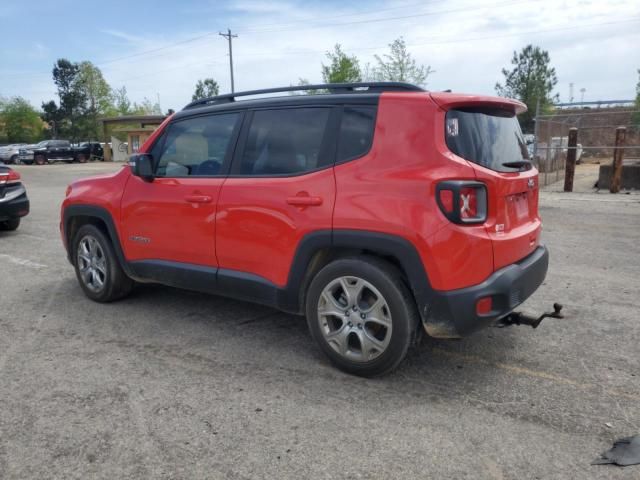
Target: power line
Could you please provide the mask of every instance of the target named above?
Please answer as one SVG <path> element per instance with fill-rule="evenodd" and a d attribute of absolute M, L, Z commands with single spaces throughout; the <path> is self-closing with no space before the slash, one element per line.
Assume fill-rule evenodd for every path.
<path fill-rule="evenodd" d="M 368 23 L 374 23 L 436 15 L 441 14 L 471 11 L 491 7 L 498 7 L 531 2 L 531 0 L 511 0 L 506 2 L 491 3 L 477 6 L 478 7 L 467 7 L 449 10 L 440 10 L 435 12 L 417 13 L 410 15 L 373 19 L 360 20 L 354 21 L 313 26 L 308 24 L 304 21 L 298 22 L 306 26 L 292 29 L 310 29 Z M 215 34 L 215 32 L 207 32 L 207 33 L 152 49 L 139 52 L 94 63 L 97 66 L 102 66 L 134 58 L 169 49 L 196 41 L 210 36 Z M 269 33 L 275 31 L 284 31 L 293 30 L 287 27 L 286 29 L 264 30 L 246 30 L 246 33 Z M 376 13 L 385 9 L 380 9 L 367 12 L 360 12 L 359 14 L 366 15 Z M 340 16 L 329 16 L 316 19 L 321 21 L 327 19 L 336 18 Z M 44 73 L 33 73 L 32 76 L 39 76 L 50 75 Z M 291 25 L 296 23 L 289 23 L 283 25 Z"/>
<path fill-rule="evenodd" d="M 292 25 L 296 25 L 305 22 L 321 20 L 320 21 L 338 18 L 357 16 L 363 15 L 364 16 L 394 10 L 404 9 L 416 7 L 421 7 L 427 4 L 438 3 L 445 3 L 449 0 L 425 0 L 420 2 L 373 10 L 369 11 L 349 13 L 327 16 L 318 17 L 316 16 L 299 18 L 295 21 L 283 23 L 259 24 L 249 25 L 245 27 L 249 29 L 267 27 Z"/>
<path fill-rule="evenodd" d="M 418 18 L 448 13 L 466 12 L 471 11 L 484 9 L 490 7 L 502 7 L 531 2 L 531 0 L 508 0 L 510 1 L 488 4 L 478 5 L 474 7 L 463 7 L 455 9 L 442 10 L 391 17 L 351 21 L 347 22 L 334 23 L 318 25 L 307 25 L 300 27 L 276 29 L 263 29 L 245 30 L 244 33 L 269 33 L 296 30 L 304 30 L 330 27 L 330 28 L 357 24 L 370 23 L 375 23 L 407 19 Z"/>
<path fill-rule="evenodd" d="M 576 26 L 559 27 L 550 29 L 544 29 L 531 31 L 515 32 L 503 34 L 485 36 L 469 37 L 461 37 L 453 38 L 445 36 L 421 37 L 419 38 L 430 38 L 436 40 L 431 42 L 407 43 L 406 47 L 412 47 L 467 42 L 472 41 L 493 39 L 534 34 L 543 33 L 548 33 L 560 31 L 598 27 L 626 23 L 631 23 L 640 21 L 640 17 L 627 20 L 589 24 Z M 327 50 L 301 50 L 299 51 L 287 51 L 285 55 L 304 55 L 321 53 L 325 53 Z M 348 51 L 355 51 L 376 50 L 388 47 L 388 45 L 381 45 L 370 47 L 364 47 L 344 48 Z M 241 57 L 250 56 L 264 56 L 274 52 L 249 52 L 240 54 Z M 443 38 L 445 40 L 437 40 Z"/>

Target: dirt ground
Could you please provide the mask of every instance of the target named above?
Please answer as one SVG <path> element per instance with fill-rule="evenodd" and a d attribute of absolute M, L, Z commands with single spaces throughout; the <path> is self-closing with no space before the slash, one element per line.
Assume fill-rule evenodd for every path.
<path fill-rule="evenodd" d="M 0 234 L 0 479 L 49 478 L 177 478 L 486 479 L 639 479 L 640 466 L 618 467 L 589 465 L 616 438 L 640 433 L 640 195 L 613 195 L 576 189 L 584 193 L 564 194 L 551 184 L 540 196 L 544 227 L 543 240 L 550 247 L 551 263 L 546 282 L 523 307 L 537 313 L 560 301 L 565 307 L 566 320 L 547 320 L 536 330 L 526 327 L 492 328 L 460 341 L 426 340 L 395 373 L 373 381 L 352 377 L 333 369 L 312 343 L 303 319 L 256 305 L 157 286 L 139 287 L 129 299 L 106 305 L 91 302 L 81 292 L 58 237 L 59 207 L 66 185 L 73 179 L 123 167 L 101 164 L 19 167 L 32 200 L 32 212 L 17 232 Z"/>

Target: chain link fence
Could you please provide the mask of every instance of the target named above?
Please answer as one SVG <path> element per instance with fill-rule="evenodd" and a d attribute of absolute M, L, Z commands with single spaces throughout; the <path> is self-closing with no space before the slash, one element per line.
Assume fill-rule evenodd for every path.
<path fill-rule="evenodd" d="M 577 163 L 592 163 L 611 166 L 615 146 L 616 128 L 626 127 L 626 138 L 625 145 L 621 147 L 624 151 L 624 164 L 636 162 L 640 164 L 640 111 L 631 106 L 620 106 L 591 108 L 587 107 L 577 108 L 573 107 L 565 108 L 560 105 L 555 107 L 554 113 L 536 116 L 536 135 L 526 136 L 531 156 L 540 173 L 540 185 L 546 185 L 564 180 L 568 145 L 569 129 L 578 128 L 578 136 L 576 154 Z"/>

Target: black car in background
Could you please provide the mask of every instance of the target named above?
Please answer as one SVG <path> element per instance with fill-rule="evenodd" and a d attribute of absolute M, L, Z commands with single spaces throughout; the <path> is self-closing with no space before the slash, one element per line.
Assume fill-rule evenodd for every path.
<path fill-rule="evenodd" d="M 68 140 L 46 140 L 34 145 L 28 145 L 19 149 L 19 159 L 20 163 L 42 165 L 60 161 L 68 163 L 75 162 L 85 163 L 91 159 L 98 159 L 102 160 L 104 155 L 103 148 L 99 142 L 84 142 L 77 146 L 72 146 Z"/>
<path fill-rule="evenodd" d="M 34 145 L 29 145 L 19 150 L 19 159 L 21 163 L 29 164 L 34 163 L 38 165 L 43 165 L 47 163 L 58 161 L 72 162 L 75 158 L 75 151 L 68 140 L 46 140 Z"/>
<path fill-rule="evenodd" d="M 21 218 L 28 214 L 30 206 L 25 187 L 21 182 L 20 174 L 3 164 L 0 164 L 0 230 L 16 230 L 20 224 Z"/>
<path fill-rule="evenodd" d="M 43 165 L 43 164 L 56 161 L 73 162 L 75 159 L 75 151 L 68 140 L 49 140 L 44 146 L 33 149 L 34 162 L 39 165 Z"/>
<path fill-rule="evenodd" d="M 104 153 L 103 148 L 99 142 L 83 142 L 78 146 L 74 148 L 75 156 L 75 160 L 81 163 L 85 163 L 87 161 L 92 159 L 103 160 Z"/>

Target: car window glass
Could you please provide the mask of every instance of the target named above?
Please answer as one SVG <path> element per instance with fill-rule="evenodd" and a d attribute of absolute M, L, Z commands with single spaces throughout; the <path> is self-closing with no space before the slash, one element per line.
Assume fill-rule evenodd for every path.
<path fill-rule="evenodd" d="M 170 126 L 169 130 L 158 156 L 156 175 L 162 177 L 203 176 L 219 175 L 236 124 L 239 117 L 238 112 L 229 114 L 200 117 L 180 121 Z"/>
<path fill-rule="evenodd" d="M 323 166 L 322 147 L 330 112 L 330 108 L 296 108 L 292 109 L 266 110 L 255 111 L 249 130 L 238 173 L 245 175 L 273 175 L 294 174 L 314 170 Z"/>
<path fill-rule="evenodd" d="M 369 151 L 373 138 L 375 122 L 375 107 L 369 106 L 345 106 L 342 115 L 338 145 L 337 162 L 349 160 L 363 155 Z"/>

